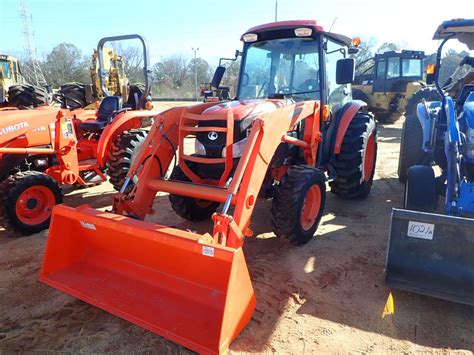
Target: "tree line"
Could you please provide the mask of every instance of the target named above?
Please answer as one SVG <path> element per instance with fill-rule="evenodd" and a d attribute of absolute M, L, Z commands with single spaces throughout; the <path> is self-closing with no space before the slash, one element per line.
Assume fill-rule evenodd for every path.
<path fill-rule="evenodd" d="M 189 58 L 179 53 L 162 58 L 151 66 L 151 88 L 153 96 L 167 98 L 192 98 L 196 95 L 195 88 L 196 71 L 197 75 L 198 92 L 200 83 L 209 82 L 216 68 L 203 58 Z M 92 53 L 86 55 L 72 43 L 60 43 L 50 51 L 40 64 L 47 81 L 53 88 L 57 88 L 61 85 L 68 82 L 79 82 L 87 84 L 91 83 L 90 72 Z M 133 46 L 125 47 L 119 45 L 114 47 L 115 52 L 124 56 L 125 66 L 125 71 L 130 83 L 136 83 L 143 82 L 143 73 L 142 69 L 143 61 L 141 49 Z M 361 43 L 358 54 L 353 55 L 356 62 L 356 71 L 364 70 L 364 62 L 376 53 L 381 53 L 392 50 L 400 50 L 406 47 L 405 43 L 387 43 L 377 46 L 374 38 Z M 449 50 L 444 55 L 442 72 L 440 74 L 440 81 L 444 82 L 456 68 L 462 59 L 469 52 Z M 231 94 L 237 83 L 240 60 L 236 62 L 228 62 L 226 74 L 223 79 L 223 84 L 231 86 Z M 425 59 L 425 66 L 435 62 L 436 53 L 428 54 Z"/>
<path fill-rule="evenodd" d="M 169 98 L 193 98 L 196 93 L 195 86 L 197 78 L 198 96 L 200 83 L 209 83 L 216 68 L 202 58 L 189 58 L 181 54 L 174 54 L 163 58 L 159 61 L 150 66 L 151 74 L 151 91 L 153 96 Z M 53 88 L 59 88 L 62 84 L 70 82 L 91 83 L 90 69 L 92 64 L 92 53 L 84 54 L 76 45 L 69 43 L 60 43 L 50 51 L 40 63 L 43 72 L 48 83 Z M 129 83 L 143 83 L 143 54 L 141 48 L 131 46 L 126 47 L 119 45 L 113 45 L 115 53 L 124 56 L 125 70 Z M 239 64 L 234 62 L 228 66 L 224 79 L 227 85 L 235 86 L 237 80 Z"/>

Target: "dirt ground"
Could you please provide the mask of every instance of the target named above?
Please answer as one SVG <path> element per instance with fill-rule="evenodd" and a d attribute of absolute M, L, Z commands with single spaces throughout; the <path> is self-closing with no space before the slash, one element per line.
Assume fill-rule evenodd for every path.
<path fill-rule="evenodd" d="M 474 352 L 474 308 L 404 292 L 393 292 L 395 303 L 395 314 L 382 319 L 382 313 L 389 291 L 384 284 L 383 275 L 391 207 L 401 206 L 403 187 L 398 181 L 396 174 L 401 125 L 401 120 L 394 125 L 386 126 L 379 125 L 379 145 L 376 176 L 370 197 L 363 201 L 344 201 L 328 193 L 325 215 L 314 239 L 304 247 L 293 247 L 272 235 L 270 221 L 271 201 L 258 201 L 251 226 L 257 237 L 246 240 L 244 250 L 257 299 L 257 307 L 251 321 L 231 346 L 231 352 L 236 354 L 251 353 L 441 353 L 449 352 L 470 353 Z M 0 237 L 0 353 L 39 352 L 134 353 L 138 352 L 183 354 L 189 351 L 161 337 L 44 285 L 37 281 L 47 235 L 47 231 L 30 237 L 18 238 L 2 231 Z M 106 208 L 111 204 L 112 186 L 106 183 L 93 188 L 69 191 L 64 201 L 70 205 L 90 204 L 97 208 Z M 160 213 L 148 219 L 162 224 L 171 221 L 179 227 L 202 231 L 209 230 L 210 222 L 192 225 L 176 216 L 170 208 L 167 197 L 159 197 L 154 207 Z"/>

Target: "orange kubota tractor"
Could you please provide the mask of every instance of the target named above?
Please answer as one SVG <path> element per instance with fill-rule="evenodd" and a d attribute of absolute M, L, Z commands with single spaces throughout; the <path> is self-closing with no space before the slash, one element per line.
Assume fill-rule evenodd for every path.
<path fill-rule="evenodd" d="M 140 144 L 144 141 L 153 116 L 158 115 L 156 111 L 145 110 L 149 89 L 148 81 L 146 77 L 146 90 L 140 97 L 131 97 L 127 105 L 122 105 L 121 97 L 107 96 L 102 102 L 97 112 L 86 110 L 71 110 L 69 105 L 74 104 L 74 99 L 59 95 L 55 98 L 61 102 L 61 108 L 50 106 L 41 107 L 33 110 L 3 109 L 0 113 L 0 199 L 2 203 L 0 207 L 0 225 L 26 235 L 48 228 L 52 211 L 54 205 L 62 202 L 62 194 L 61 185 L 79 184 L 87 187 L 91 181 L 100 182 L 106 179 L 103 172 L 106 167 L 112 183 L 118 188 L 122 185 L 134 154 L 138 151 Z M 108 41 L 131 39 L 140 39 L 144 45 L 145 65 L 145 74 L 147 65 L 146 45 L 144 39 L 137 35 L 104 38 L 99 43 L 99 50 Z"/>
<path fill-rule="evenodd" d="M 327 175 L 333 193 L 344 198 L 365 198 L 371 189 L 376 159 L 376 124 L 363 101 L 351 101 L 350 84 L 354 77 L 354 60 L 345 57 L 355 51 L 348 37 L 324 31 L 314 20 L 276 22 L 252 28 L 241 37 L 244 43 L 237 97 L 231 101 L 173 108 L 158 115 L 142 147 L 135 158 L 121 193 L 115 195 L 112 213 L 95 210 L 86 205 L 76 208 L 61 205 L 55 207 L 40 278 L 42 282 L 159 334 L 196 351 L 208 353 L 223 353 L 251 318 L 256 301 L 242 248 L 245 237 L 251 237 L 250 220 L 259 195 L 273 195 L 272 220 L 274 233 L 300 246 L 312 239 L 324 211 Z M 212 218 L 213 230 L 203 234 L 146 222 L 144 217 L 155 212 L 151 206 L 158 191 L 168 193 L 172 207 L 180 216 L 193 221 Z M 176 153 L 177 162 L 169 179 L 165 177 Z M 134 180 L 134 186 L 127 190 L 128 182 Z"/>

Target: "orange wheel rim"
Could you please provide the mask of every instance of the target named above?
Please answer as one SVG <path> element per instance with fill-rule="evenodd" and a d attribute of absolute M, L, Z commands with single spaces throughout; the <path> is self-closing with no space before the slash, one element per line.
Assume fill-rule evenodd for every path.
<path fill-rule="evenodd" d="M 212 201 L 201 199 L 195 199 L 195 202 L 197 206 L 201 208 L 205 208 L 209 207 L 212 203 Z"/>
<path fill-rule="evenodd" d="M 375 137 L 372 133 L 369 137 L 366 147 L 366 150 L 364 158 L 364 181 L 369 181 L 372 177 L 374 170 L 375 156 L 376 150 Z"/>
<path fill-rule="evenodd" d="M 313 185 L 307 192 L 303 203 L 303 207 L 301 213 L 301 225 L 304 230 L 309 230 L 314 224 L 319 214 L 321 202 L 321 191 L 318 185 Z"/>
<path fill-rule="evenodd" d="M 52 209 L 56 203 L 55 197 L 52 191 L 46 187 L 42 186 L 32 186 L 21 193 L 15 205 L 16 215 L 20 222 L 29 225 L 35 225 L 40 224 L 47 220 L 51 215 Z"/>

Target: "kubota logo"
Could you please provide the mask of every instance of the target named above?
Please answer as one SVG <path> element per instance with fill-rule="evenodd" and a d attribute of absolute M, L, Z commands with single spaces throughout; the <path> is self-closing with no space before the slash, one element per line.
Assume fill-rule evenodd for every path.
<path fill-rule="evenodd" d="M 1 127 L 0 130 L 0 136 L 4 135 L 29 127 L 29 124 L 26 122 L 21 122 L 5 127 Z"/>
<path fill-rule="evenodd" d="M 214 131 L 212 131 L 208 133 L 208 136 L 209 140 L 214 141 L 218 138 L 218 133 Z"/>

